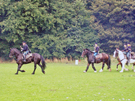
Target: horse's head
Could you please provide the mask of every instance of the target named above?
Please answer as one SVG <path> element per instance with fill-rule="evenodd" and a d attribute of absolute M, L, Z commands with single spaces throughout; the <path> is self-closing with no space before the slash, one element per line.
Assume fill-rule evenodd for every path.
<path fill-rule="evenodd" d="M 14 56 L 12 55 L 21 54 L 20 51 L 15 48 L 10 48 L 10 50 L 9 57 L 12 58 Z"/>
<path fill-rule="evenodd" d="M 9 58 L 12 58 L 15 53 L 13 50 L 13 48 L 10 48 Z"/>
<path fill-rule="evenodd" d="M 114 52 L 113 57 L 116 57 L 114 58 L 118 57 L 119 53 L 118 49 L 116 47 L 116 50 Z"/>
<path fill-rule="evenodd" d="M 83 49 L 83 51 L 81 57 L 83 57 L 89 53 L 93 53 L 88 49 Z"/>

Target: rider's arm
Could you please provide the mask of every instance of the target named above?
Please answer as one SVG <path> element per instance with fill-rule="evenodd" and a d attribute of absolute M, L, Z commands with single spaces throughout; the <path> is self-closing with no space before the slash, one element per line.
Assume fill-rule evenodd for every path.
<path fill-rule="evenodd" d="M 22 52 L 23 51 L 27 51 L 27 46 L 23 46 Z"/>
<path fill-rule="evenodd" d="M 96 47 L 96 52 L 100 51 L 99 50 L 99 47 Z"/>

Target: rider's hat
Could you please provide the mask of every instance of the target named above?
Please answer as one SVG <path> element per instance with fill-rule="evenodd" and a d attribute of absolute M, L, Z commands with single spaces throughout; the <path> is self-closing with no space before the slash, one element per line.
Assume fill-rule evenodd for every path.
<path fill-rule="evenodd" d="M 129 42 L 127 45 L 130 46 L 131 46 Z"/>
<path fill-rule="evenodd" d="M 26 43 L 24 40 L 22 43 Z"/>

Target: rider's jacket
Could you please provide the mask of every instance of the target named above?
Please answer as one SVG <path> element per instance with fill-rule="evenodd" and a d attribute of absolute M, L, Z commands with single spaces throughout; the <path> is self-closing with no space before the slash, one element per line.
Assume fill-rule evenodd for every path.
<path fill-rule="evenodd" d="M 123 51 L 127 51 L 127 47 L 128 46 L 124 47 Z"/>
<path fill-rule="evenodd" d="M 94 51 L 98 53 L 99 51 L 99 46 L 95 46 L 94 49 Z"/>
<path fill-rule="evenodd" d="M 126 52 L 132 51 L 131 50 L 131 45 L 129 44 L 122 50 Z"/>
<path fill-rule="evenodd" d="M 131 45 L 129 43 L 127 46 L 127 52 L 131 51 Z"/>
<path fill-rule="evenodd" d="M 28 45 L 26 45 L 28 44 L 24 45 L 22 50 L 23 52 L 28 51 L 29 51 Z"/>

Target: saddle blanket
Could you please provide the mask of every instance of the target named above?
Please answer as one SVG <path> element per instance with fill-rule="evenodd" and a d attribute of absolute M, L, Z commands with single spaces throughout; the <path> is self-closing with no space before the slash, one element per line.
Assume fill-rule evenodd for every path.
<path fill-rule="evenodd" d="M 32 53 L 30 53 L 26 55 L 26 59 L 32 56 Z"/>
<path fill-rule="evenodd" d="M 30 53 L 26 55 L 26 59 L 27 59 L 32 56 L 32 53 Z M 22 58 L 23 60 L 23 57 Z"/>

